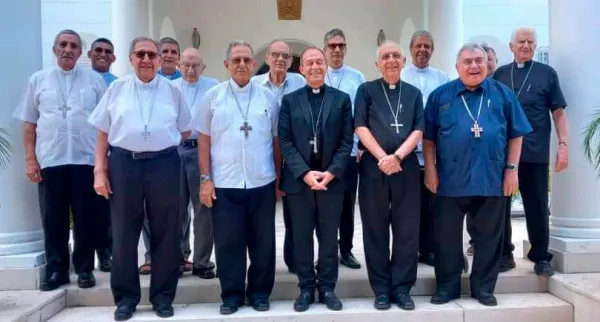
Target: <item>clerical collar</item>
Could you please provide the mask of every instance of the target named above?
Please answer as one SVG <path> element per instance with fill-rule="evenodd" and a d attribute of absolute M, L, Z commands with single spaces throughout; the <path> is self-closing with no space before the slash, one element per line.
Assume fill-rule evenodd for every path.
<path fill-rule="evenodd" d="M 155 75 L 153 79 L 151 81 L 146 83 L 139 79 L 139 78 L 136 74 L 135 76 L 135 84 L 143 89 L 148 89 L 153 87 L 158 83 L 158 79 L 162 76 L 156 75 Z"/>
<path fill-rule="evenodd" d="M 313 88 L 308 85 L 306 85 L 308 92 L 316 95 L 320 94 L 324 92 L 325 84 L 324 84 L 318 88 Z"/>
<path fill-rule="evenodd" d="M 534 62 L 531 60 L 529 60 L 523 63 L 516 63 L 516 60 L 515 63 L 518 69 L 519 68 L 523 68 L 528 67 Z"/>
<path fill-rule="evenodd" d="M 328 70 L 332 72 L 333 74 L 337 74 L 342 72 L 345 66 L 344 64 L 338 68 L 337 69 L 332 67 L 328 67 Z"/>
<path fill-rule="evenodd" d="M 395 90 L 397 88 L 401 81 L 399 78 L 396 82 L 397 83 L 391 84 L 387 83 L 382 77 L 381 80 L 386 87 L 387 88 L 391 90 Z"/>
<path fill-rule="evenodd" d="M 424 68 L 420 68 L 413 63 L 412 65 L 413 69 L 417 72 L 424 73 L 428 72 L 428 71 L 430 67 L 428 66 L 427 66 Z"/>
<path fill-rule="evenodd" d="M 232 87 L 232 88 L 236 90 L 236 92 L 244 92 L 248 91 L 251 87 L 250 81 L 245 85 L 242 87 L 235 82 L 231 77 L 230 79 L 230 83 Z"/>
<path fill-rule="evenodd" d="M 76 64 L 72 69 L 67 71 L 61 68 L 63 67 L 57 66 L 57 70 L 60 74 L 67 75 L 72 75 L 77 72 L 75 71 L 79 68 L 78 67 Z"/>
<path fill-rule="evenodd" d="M 194 87 L 198 86 L 199 82 L 200 82 L 200 78 L 196 81 L 192 83 L 193 82 L 186 81 L 186 80 L 182 78 L 183 83 L 188 86 L 190 87 Z"/>

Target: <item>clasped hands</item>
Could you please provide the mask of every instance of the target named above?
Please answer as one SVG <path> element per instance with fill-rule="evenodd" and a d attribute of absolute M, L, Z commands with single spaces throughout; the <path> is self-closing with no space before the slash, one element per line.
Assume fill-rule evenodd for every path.
<path fill-rule="evenodd" d="M 326 191 L 327 189 L 327 185 L 336 177 L 328 171 L 323 172 L 317 171 L 308 171 L 304 176 L 304 182 L 313 190 L 317 190 Z"/>
<path fill-rule="evenodd" d="M 378 165 L 379 169 L 387 175 L 391 175 L 396 173 L 402 171 L 401 167 L 400 162 L 395 155 L 391 154 L 393 155 L 387 155 L 379 159 Z"/>

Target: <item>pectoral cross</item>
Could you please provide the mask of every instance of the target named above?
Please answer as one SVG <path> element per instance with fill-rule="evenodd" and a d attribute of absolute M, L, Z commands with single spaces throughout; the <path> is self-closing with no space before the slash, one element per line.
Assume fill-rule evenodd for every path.
<path fill-rule="evenodd" d="M 483 128 L 479 126 L 477 122 L 475 122 L 473 127 L 471 128 L 471 132 L 473 132 L 475 138 L 480 138 L 481 134 L 482 131 L 483 133 Z"/>
<path fill-rule="evenodd" d="M 245 121 L 241 127 L 240 125 L 240 130 L 245 132 L 245 137 L 248 137 L 250 129 L 251 131 L 252 129 L 252 128 L 249 124 L 248 126 L 248 122 Z"/>
<path fill-rule="evenodd" d="M 317 154 L 316 153 L 318 152 L 317 145 L 317 139 L 315 135 L 313 138 L 314 139 L 309 141 L 309 142 L 313 147 L 313 153 Z"/>
<path fill-rule="evenodd" d="M 63 118 L 64 119 L 66 119 L 67 113 L 67 111 L 71 110 L 71 108 L 65 105 L 66 106 L 62 106 L 58 108 L 61 112 L 62 110 Z"/>
<path fill-rule="evenodd" d="M 394 121 L 396 122 L 389 125 L 396 128 L 396 133 L 399 134 L 399 128 L 404 126 L 403 125 L 403 124 L 398 123 L 398 121 L 396 120 Z"/>
<path fill-rule="evenodd" d="M 142 136 L 143 136 L 145 141 L 147 141 L 148 137 L 149 138 L 151 134 L 148 130 L 147 132 L 147 126 L 145 126 L 143 133 L 142 131 Z"/>

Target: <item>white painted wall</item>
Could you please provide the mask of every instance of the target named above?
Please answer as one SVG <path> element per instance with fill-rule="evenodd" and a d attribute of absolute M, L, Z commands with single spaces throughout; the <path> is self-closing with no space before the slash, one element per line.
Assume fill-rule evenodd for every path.
<path fill-rule="evenodd" d="M 419 0 L 304 0 L 303 21 L 278 22 L 275 0 L 150 0 L 154 9 L 151 34 L 157 38 L 161 36 L 174 36 L 185 46 L 190 46 L 193 27 L 198 27 L 202 35 L 202 49 L 207 57 L 207 75 L 222 79 L 226 76 L 221 65 L 227 42 L 237 37 L 250 41 L 258 52 L 271 38 L 282 37 L 301 40 L 321 46 L 324 32 L 333 27 L 340 27 L 347 33 L 349 48 L 347 63 L 363 71 L 368 78 L 377 76 L 373 61 L 377 32 L 383 28 L 389 39 L 398 40 L 406 49 L 411 32 L 423 26 L 423 6 Z M 537 28 L 540 46 L 548 46 L 548 0 L 464 0 L 464 41 L 484 41 L 496 48 L 501 64 L 511 60 L 508 44 L 512 30 L 518 26 L 527 25 Z M 53 64 L 52 43 L 57 32 L 67 27 L 80 32 L 87 43 L 98 37 L 112 37 L 110 0 L 42 0 L 42 13 L 43 65 L 48 66 Z M 244 21 L 243 27 L 237 27 L 228 21 Z M 87 64 L 87 58 L 83 55 L 80 64 Z M 277 23 L 276 28 L 270 27 L 273 23 Z"/>

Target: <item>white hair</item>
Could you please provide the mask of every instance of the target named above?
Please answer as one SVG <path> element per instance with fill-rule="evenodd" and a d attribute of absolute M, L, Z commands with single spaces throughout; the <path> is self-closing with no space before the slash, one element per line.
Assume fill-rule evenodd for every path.
<path fill-rule="evenodd" d="M 380 44 L 382 45 L 379 45 L 376 51 L 376 62 L 379 58 L 379 56 L 381 47 L 385 46 L 386 45 L 393 45 L 399 48 L 401 55 L 404 56 L 404 54 L 399 44 L 394 41 L 390 40 L 385 40 L 385 41 Z"/>
<path fill-rule="evenodd" d="M 456 63 L 458 64 L 460 61 L 460 56 L 464 51 L 468 51 L 472 52 L 474 51 L 478 51 L 478 50 L 482 52 L 484 57 L 484 61 L 488 62 L 487 61 L 487 54 L 484 48 L 478 44 L 476 43 L 467 43 L 460 48 L 456 57 Z"/>
<path fill-rule="evenodd" d="M 537 45 L 537 33 L 535 29 L 530 27 L 519 27 L 512 32 L 511 39 L 510 43 L 514 45 L 515 45 L 517 41 L 517 37 L 519 34 L 520 33 L 525 32 L 530 33 L 532 34 L 534 38 L 534 41 Z"/>

